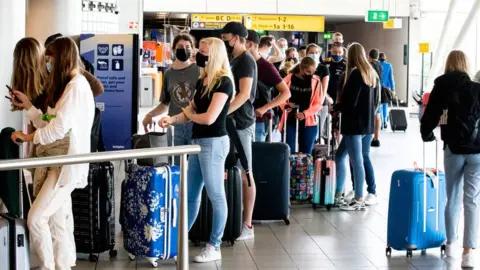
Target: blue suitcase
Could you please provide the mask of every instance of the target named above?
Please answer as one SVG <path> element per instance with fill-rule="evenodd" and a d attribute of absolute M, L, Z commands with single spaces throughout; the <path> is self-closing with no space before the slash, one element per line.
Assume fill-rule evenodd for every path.
<path fill-rule="evenodd" d="M 124 182 L 122 198 L 123 210 L 123 218 L 122 222 L 124 233 L 124 248 L 129 254 L 131 260 L 134 260 L 136 256 L 146 257 L 154 267 L 157 267 L 157 259 L 166 260 L 177 256 L 178 220 L 180 172 L 179 166 L 165 166 L 156 168 L 132 164 L 129 165 L 127 177 Z"/>
<path fill-rule="evenodd" d="M 388 221 L 387 244 L 386 255 L 390 257 L 392 249 L 407 251 L 407 257 L 412 257 L 412 250 L 422 250 L 424 253 L 426 249 L 440 247 L 443 254 L 446 240 L 445 221 L 446 194 L 445 183 L 445 175 L 437 169 L 437 173 L 430 176 L 425 172 L 425 166 L 423 170 L 415 169 L 398 170 L 393 173 L 391 182 Z"/>

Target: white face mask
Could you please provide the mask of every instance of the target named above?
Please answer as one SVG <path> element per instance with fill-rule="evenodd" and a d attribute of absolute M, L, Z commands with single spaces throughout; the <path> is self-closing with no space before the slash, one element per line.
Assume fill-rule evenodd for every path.
<path fill-rule="evenodd" d="M 313 59 L 317 64 L 319 63 L 320 55 L 318 54 L 308 54 L 307 56 Z"/>

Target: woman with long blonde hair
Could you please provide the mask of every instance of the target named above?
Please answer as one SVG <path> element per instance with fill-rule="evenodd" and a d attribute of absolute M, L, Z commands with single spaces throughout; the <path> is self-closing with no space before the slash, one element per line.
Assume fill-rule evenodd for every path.
<path fill-rule="evenodd" d="M 201 68 L 201 74 L 196 86 L 196 91 L 192 101 L 188 107 L 184 108 L 182 113 L 171 117 L 162 118 L 158 125 L 163 126 L 183 123 L 193 121 L 192 136 L 192 143 L 201 145 L 201 152 L 197 155 L 190 156 L 188 162 L 188 217 L 189 229 L 193 226 L 198 214 L 201 202 L 201 195 L 204 184 L 213 208 L 213 226 L 209 242 L 206 246 L 193 260 L 200 263 L 221 260 L 220 247 L 228 213 L 224 184 L 224 169 L 226 158 L 230 148 L 230 144 L 226 128 L 226 120 L 230 105 L 235 92 L 232 74 L 225 45 L 223 41 L 217 38 L 205 38 L 200 41 L 199 50 L 196 56 L 197 65 Z"/>
<path fill-rule="evenodd" d="M 444 161 L 447 203 L 445 211 L 445 221 L 447 238 L 446 253 L 447 257 L 457 258 L 461 255 L 458 242 L 458 228 L 463 199 L 464 226 L 462 268 L 475 268 L 473 251 L 476 247 L 478 237 L 480 193 L 480 134 L 479 130 L 480 114 L 480 84 L 473 82 L 470 77 L 467 56 L 461 51 L 453 51 L 448 55 L 444 74 L 436 79 L 427 107 L 421 121 L 421 132 L 423 141 L 432 141 L 436 139 L 433 131 L 440 121 L 441 131 L 441 138 L 444 142 Z"/>
<path fill-rule="evenodd" d="M 349 211 L 362 210 L 366 209 L 364 199 L 363 201 L 364 186 L 365 178 L 374 179 L 374 172 L 370 156 L 370 146 L 373 138 L 375 115 L 380 103 L 379 82 L 378 75 L 368 61 L 363 46 L 357 43 L 353 43 L 348 47 L 348 57 L 343 90 L 339 98 L 339 103 L 335 105 L 335 110 L 341 111 L 341 133 L 343 137 L 338 148 L 336 155 L 336 171 L 337 175 L 336 204 L 341 205 L 341 209 Z M 346 174 L 346 162 L 347 152 L 353 167 L 355 191 L 355 195 L 351 202 L 346 202 L 343 197 Z"/>

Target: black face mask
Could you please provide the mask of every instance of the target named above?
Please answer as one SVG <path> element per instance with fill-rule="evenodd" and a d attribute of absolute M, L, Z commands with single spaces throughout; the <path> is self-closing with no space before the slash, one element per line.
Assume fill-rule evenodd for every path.
<path fill-rule="evenodd" d="M 232 54 L 234 49 L 234 46 L 230 46 L 229 42 L 230 42 L 230 40 L 228 41 L 226 40 L 224 41 L 226 48 L 228 54 Z"/>
<path fill-rule="evenodd" d="M 206 56 L 202 54 L 199 51 L 196 55 L 196 60 L 197 66 L 202 67 L 200 68 L 205 68 L 208 63 L 208 56 Z"/>
<path fill-rule="evenodd" d="M 313 77 L 313 75 L 305 75 L 307 74 L 303 75 L 305 81 L 310 82 L 311 82 L 311 81 Z"/>
<path fill-rule="evenodd" d="M 190 50 L 182 49 L 176 49 L 175 56 L 179 61 L 183 62 L 187 61 L 190 57 L 191 56 L 191 52 Z"/>
<path fill-rule="evenodd" d="M 287 61 L 290 61 L 294 63 L 295 64 L 297 64 L 298 61 L 297 58 L 287 58 Z"/>

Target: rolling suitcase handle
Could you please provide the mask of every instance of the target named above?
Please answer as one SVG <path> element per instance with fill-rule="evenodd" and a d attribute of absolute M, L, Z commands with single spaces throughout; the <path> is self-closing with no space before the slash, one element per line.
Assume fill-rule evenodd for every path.
<path fill-rule="evenodd" d="M 436 191 L 436 231 L 440 230 L 439 229 L 439 210 L 438 212 L 439 206 L 439 183 L 438 179 L 439 175 L 438 166 L 438 141 L 439 140 L 435 139 L 435 172 L 437 173 L 429 174 L 432 180 L 432 182 Z M 423 216 L 424 220 L 423 225 L 423 232 L 426 233 L 427 227 L 427 179 L 426 156 L 426 141 L 423 144 L 423 167 L 424 179 L 424 183 L 423 198 L 424 196 L 423 205 Z"/>
<path fill-rule="evenodd" d="M 19 169 L 19 210 L 20 218 L 25 219 L 24 209 L 23 192 L 23 185 L 25 181 L 26 193 L 27 191 L 28 200 L 31 207 L 32 203 L 30 192 L 23 176 L 23 169 Z M 23 158 L 23 142 L 21 139 L 17 139 L 16 142 L 19 146 L 19 158 Z"/>
<path fill-rule="evenodd" d="M 268 128 L 267 132 L 268 142 L 270 143 L 272 142 L 273 128 L 273 117 L 272 113 L 268 112 L 263 115 L 268 119 Z"/>
<path fill-rule="evenodd" d="M 296 123 L 295 140 L 294 153 L 297 153 L 299 148 L 298 141 L 299 141 L 298 134 L 299 126 L 299 122 L 297 118 L 294 119 L 296 119 Z M 284 131 L 283 142 L 286 143 L 287 131 L 287 120 L 288 116 L 289 115 L 285 114 L 284 121 Z M 291 109 L 290 113 L 293 113 L 296 109 L 297 113 L 299 110 L 299 106 L 297 105 L 294 106 L 289 109 Z"/>

